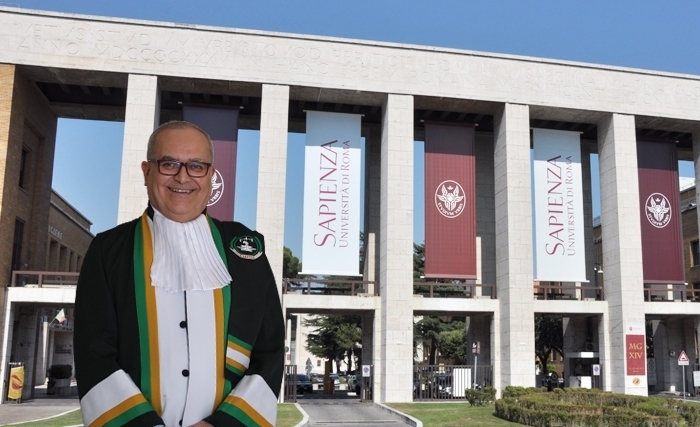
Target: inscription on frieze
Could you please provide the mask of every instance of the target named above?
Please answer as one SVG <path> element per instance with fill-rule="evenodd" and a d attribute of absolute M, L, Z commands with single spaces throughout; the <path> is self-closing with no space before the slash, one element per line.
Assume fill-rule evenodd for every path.
<path fill-rule="evenodd" d="M 44 58 L 55 56 L 138 63 L 211 68 L 223 76 L 232 70 L 241 71 L 243 76 L 253 73 L 289 82 L 306 82 L 315 77 L 342 83 L 345 79 L 376 84 L 399 84 L 408 89 L 414 83 L 420 91 L 431 87 L 442 93 L 454 90 L 456 97 L 472 94 L 501 101 L 514 99 L 518 102 L 545 102 L 553 97 L 581 102 L 590 107 L 601 101 L 617 105 L 636 105 L 693 109 L 700 103 L 700 85 L 696 79 L 660 78 L 642 73 L 622 72 L 578 65 L 554 64 L 524 59 L 491 57 L 483 55 L 426 49 L 413 49 L 266 35 L 244 34 L 183 27 L 171 28 L 163 26 L 133 25 L 117 22 L 88 21 L 46 17 L 21 16 L 0 12 L 0 48 L 5 52 Z"/>
<path fill-rule="evenodd" d="M 89 25 L 56 25 L 15 22 L 7 27 L 14 29 L 8 39 L 8 49 L 22 53 L 79 56 L 103 59 L 176 64 L 205 65 L 223 66 L 232 62 L 236 43 L 230 35 L 203 32 L 194 36 L 182 31 L 133 31 L 99 28 Z"/>

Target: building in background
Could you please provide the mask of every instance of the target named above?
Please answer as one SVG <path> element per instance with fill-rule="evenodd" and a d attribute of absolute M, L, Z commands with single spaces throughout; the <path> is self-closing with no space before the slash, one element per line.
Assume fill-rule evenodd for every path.
<path fill-rule="evenodd" d="M 11 279 L 6 291 L 4 319 L 7 326 L 3 343 L 4 363 L 15 362 L 23 363 L 25 367 L 25 386 L 23 390 L 23 399 L 34 398 L 34 386 L 45 384 L 50 365 L 73 365 L 73 309 L 75 294 L 75 286 L 83 258 L 94 236 L 90 231 L 91 222 L 57 193 L 52 190 L 49 195 L 48 214 L 42 222 L 23 221 L 23 228 L 31 235 L 43 230 L 42 238 L 38 239 L 43 259 L 35 259 L 24 245 L 15 245 L 16 254 L 20 259 L 34 262 L 37 267 L 31 269 L 28 262 L 24 263 L 17 269 L 12 271 Z M 17 241 L 23 240 L 20 236 Z"/>
<path fill-rule="evenodd" d="M 0 171 L 1 200 L 0 235 L 9 237 L 0 251 L 0 271 L 10 283 L 14 271 L 79 266 L 80 253 L 55 235 L 48 238 L 51 170 L 58 117 L 124 121 L 118 222 L 138 218 L 147 202 L 140 165 L 145 156 L 147 138 L 159 123 L 184 118 L 194 105 L 208 122 L 225 123 L 227 129 L 214 139 L 235 144 L 237 128 L 260 130 L 257 182 L 256 228 L 265 235 L 265 249 L 276 277 L 285 315 L 354 314 L 362 315 L 362 365 L 367 365 L 373 401 L 404 402 L 413 400 L 413 325 L 415 316 L 458 316 L 466 318 L 467 342 L 480 343 L 479 362 L 489 367 L 488 383 L 501 392 L 506 386 L 535 386 L 535 318 L 553 315 L 564 319 L 564 377 L 580 362 L 588 382 L 608 391 L 645 395 L 650 390 L 677 390 L 693 377 L 682 378 L 675 357 L 683 350 L 696 358 L 700 309 L 685 284 L 691 277 L 684 267 L 677 182 L 674 160 L 697 161 L 700 144 L 700 77 L 652 71 L 430 47 L 52 13 L 0 7 Z M 348 213 L 355 199 L 342 193 L 359 189 L 364 208 L 364 270 L 355 278 L 356 254 L 318 253 L 314 269 L 342 263 L 347 272 L 331 284 L 301 285 L 291 292 L 282 277 L 286 186 L 303 184 L 288 181 L 287 156 L 289 133 L 313 133 L 321 138 L 304 168 L 325 171 L 302 185 L 319 196 L 308 199 L 305 215 L 318 215 L 315 246 L 333 242 L 350 245 L 360 215 Z M 33 278 L 5 291 L 0 376 L 12 357 L 36 364 L 32 354 L 14 355 L 12 348 L 32 332 L 14 320 L 50 318 L 29 301 L 46 300 L 69 315 L 75 289 L 30 287 Z M 427 283 L 413 284 L 414 193 L 426 190 L 426 234 L 444 232 L 445 239 L 426 239 Z M 414 189 L 414 141 L 425 141 L 426 167 L 436 188 Z M 601 189 L 600 244 L 595 246 L 592 194 L 594 185 Z M 363 167 L 343 173 L 356 156 L 358 136 L 364 137 Z M 338 141 L 324 134 L 340 116 L 348 129 Z M 661 195 L 648 195 L 648 189 L 662 181 L 674 188 Z M 673 254 L 673 275 L 658 277 L 671 264 L 657 261 Z M 448 168 L 465 173 L 452 177 L 441 175 L 448 169 L 442 158 L 453 160 Z M 598 174 L 592 177 L 591 155 L 598 153 Z M 568 256 L 560 262 L 541 262 L 554 253 Z M 222 192 L 235 190 L 233 182 L 216 183 Z M 671 238 L 648 238 L 651 233 L 671 232 Z M 653 350 L 646 355 L 644 341 L 653 336 Z M 542 154 L 565 149 L 566 155 Z M 364 189 L 357 182 L 363 170 Z"/>

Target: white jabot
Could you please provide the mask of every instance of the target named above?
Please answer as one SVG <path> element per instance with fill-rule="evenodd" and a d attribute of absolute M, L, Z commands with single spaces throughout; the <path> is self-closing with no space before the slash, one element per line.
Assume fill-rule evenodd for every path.
<path fill-rule="evenodd" d="M 153 246 L 154 260 L 151 269 L 151 276 L 152 286 L 160 288 L 171 293 L 193 290 L 210 290 L 224 287 L 230 283 L 232 279 L 216 248 L 206 216 L 202 214 L 192 221 L 182 223 L 170 220 L 154 209 L 153 226 L 154 242 Z"/>

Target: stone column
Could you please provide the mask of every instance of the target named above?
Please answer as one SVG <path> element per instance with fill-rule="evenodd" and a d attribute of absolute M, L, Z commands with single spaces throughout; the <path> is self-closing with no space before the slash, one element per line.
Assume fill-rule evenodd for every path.
<path fill-rule="evenodd" d="M 160 112 L 160 96 L 157 76 L 130 74 L 128 78 L 127 99 L 126 103 L 123 146 L 122 151 L 122 162 L 119 194 L 118 223 L 123 223 L 141 216 L 147 205 L 148 198 L 140 163 L 146 159 L 148 137 L 159 124 Z"/>
<path fill-rule="evenodd" d="M 496 283 L 496 258 L 495 225 L 494 220 L 495 210 L 494 203 L 495 199 L 494 186 L 494 142 L 492 134 L 476 133 L 475 150 L 476 174 L 476 223 L 477 245 L 477 271 L 478 283 L 493 285 Z M 478 287 L 476 295 L 491 295 L 490 291 Z"/>
<path fill-rule="evenodd" d="M 601 234 L 603 245 L 604 284 L 605 298 L 608 302 L 608 329 L 601 331 L 606 338 L 600 349 L 600 359 L 604 369 L 606 389 L 617 393 L 648 395 L 646 387 L 634 387 L 626 384 L 625 368 L 626 364 L 625 337 L 624 325 L 628 323 L 645 323 L 643 292 L 642 258 L 635 125 L 634 115 L 610 114 L 598 123 L 598 134 L 601 196 Z"/>
<path fill-rule="evenodd" d="M 480 385 L 484 385 L 482 379 L 488 378 L 489 372 L 484 371 L 486 365 L 491 365 L 491 320 L 493 316 L 490 314 L 473 314 L 466 317 L 466 328 L 467 352 L 466 365 L 470 367 L 474 365 L 474 355 L 472 349 L 473 342 L 480 341 L 480 352 L 477 358 L 477 367 L 476 378 L 472 377 L 472 383 L 476 382 Z"/>
<path fill-rule="evenodd" d="M 374 347 L 373 343 L 374 335 L 374 323 L 375 313 L 373 312 L 362 313 L 362 348 L 361 365 L 374 365 Z M 361 375 L 360 372 L 361 366 L 356 366 L 357 375 Z"/>
<path fill-rule="evenodd" d="M 379 344 L 384 363 L 379 372 L 380 389 L 374 401 L 387 402 L 412 402 L 413 300 L 412 284 L 413 280 L 413 177 L 414 125 L 413 96 L 389 94 L 383 107 L 381 146 L 380 257 L 381 333 Z"/>
<path fill-rule="evenodd" d="M 592 338 L 587 335 L 593 331 L 588 331 L 587 325 L 588 319 L 584 317 L 563 317 L 563 339 L 564 365 L 564 382 L 565 386 L 569 386 L 569 377 L 573 375 L 572 368 L 572 363 L 566 354 L 588 351 L 586 348 L 587 339 Z"/>
<path fill-rule="evenodd" d="M 288 364 L 292 361 L 287 357 L 291 357 L 291 353 L 292 331 L 292 317 L 287 317 L 286 315 L 285 320 L 285 346 L 288 350 L 285 353 L 285 358 L 284 365 Z"/>
<path fill-rule="evenodd" d="M 695 359 L 694 355 L 695 351 L 695 318 L 683 318 L 682 320 L 683 326 L 684 350 L 690 360 L 690 364 L 685 367 L 686 392 L 694 392 L 693 385 L 693 374 Z"/>
<path fill-rule="evenodd" d="M 385 376 L 383 373 L 384 367 L 387 363 L 383 360 L 384 348 L 383 344 L 384 340 L 384 329 L 385 319 L 382 313 L 382 306 L 375 311 L 371 322 L 373 335 L 372 340 L 373 344 L 371 349 L 373 370 L 371 381 L 373 390 L 372 399 L 375 402 L 380 403 L 387 400 L 380 400 L 384 394 L 383 389 L 383 380 Z M 363 329 L 367 323 L 364 323 L 365 319 L 363 317 Z"/>
<path fill-rule="evenodd" d="M 281 294 L 283 267 L 285 198 L 287 146 L 288 132 L 289 86 L 264 84 L 262 91 L 262 97 L 260 131 L 260 147 L 258 177 L 258 186 L 256 220 L 256 229 L 265 236 L 265 242 L 266 252 L 276 280 L 279 294 Z"/>
<path fill-rule="evenodd" d="M 293 359 L 291 363 L 297 365 L 297 373 L 305 373 L 305 360 L 301 360 L 301 355 L 302 349 L 306 342 L 306 334 L 302 333 L 302 317 L 309 316 L 299 313 L 292 317 L 294 322 L 295 322 L 296 336 L 295 350 Z"/>
<path fill-rule="evenodd" d="M 533 269 L 532 235 L 529 107 L 525 105 L 506 104 L 494 117 L 495 129 L 494 169 L 495 197 L 496 271 L 497 293 L 500 308 L 499 321 L 495 324 L 498 343 L 495 347 L 494 368 L 494 386 L 501 391 L 508 385 L 528 387 L 535 386 L 534 363 L 535 359 L 534 346 Z"/>
<path fill-rule="evenodd" d="M 379 261 L 378 241 L 377 237 L 380 230 L 380 197 L 381 175 L 381 130 L 379 126 L 370 126 L 365 139 L 365 202 L 364 230 L 365 238 L 364 245 L 365 257 L 364 262 L 363 281 L 375 281 L 374 285 L 367 286 L 365 292 L 374 294 L 377 284 Z"/>
<path fill-rule="evenodd" d="M 683 320 L 668 317 L 664 320 L 666 324 L 666 337 L 669 350 L 664 358 L 666 366 L 665 371 L 669 373 L 669 391 L 683 392 L 683 384 L 682 369 L 678 364 L 677 360 L 684 348 Z"/>
<path fill-rule="evenodd" d="M 591 151 L 591 141 L 582 141 L 581 146 L 581 161 L 582 183 L 584 230 L 584 245 L 586 264 L 586 276 L 589 283 L 582 283 L 582 286 L 587 286 L 592 287 L 596 285 L 596 280 L 597 270 L 595 270 L 594 242 L 593 231 L 593 211 L 591 169 L 591 163 L 590 159 Z M 595 291 L 584 291 L 582 297 L 585 298 L 595 298 Z"/>
<path fill-rule="evenodd" d="M 364 227 L 364 263 L 363 280 L 376 282 L 365 287 L 364 291 L 373 295 L 378 287 L 377 282 L 380 262 L 379 257 L 380 209 L 381 173 L 381 126 L 372 125 L 362 131 L 365 135 L 365 191 L 364 196 L 365 200 Z M 379 318 L 379 312 L 367 312 L 362 315 L 362 353 L 361 364 L 366 365 L 374 365 L 375 372 L 379 373 L 379 367 L 374 362 L 381 359 L 376 352 L 375 339 L 379 336 L 378 331 L 381 322 L 374 320 Z M 361 370 L 362 366 L 357 366 L 356 371 L 360 382 Z M 376 391 L 381 387 L 379 383 L 375 381 L 373 386 Z"/>

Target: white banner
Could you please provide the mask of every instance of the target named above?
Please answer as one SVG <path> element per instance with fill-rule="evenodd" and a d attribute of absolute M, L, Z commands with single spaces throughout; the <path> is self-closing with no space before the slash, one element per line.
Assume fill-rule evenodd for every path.
<path fill-rule="evenodd" d="M 539 281 L 574 282 L 586 282 L 583 204 L 580 141 L 580 134 L 576 132 L 541 129 L 533 129 L 534 162 L 533 169 L 533 202 L 534 280 Z"/>
<path fill-rule="evenodd" d="M 307 116 L 304 182 L 304 201 L 302 259 L 303 274 L 323 275 L 359 276 L 360 204 L 361 180 L 361 115 L 308 111 Z"/>

